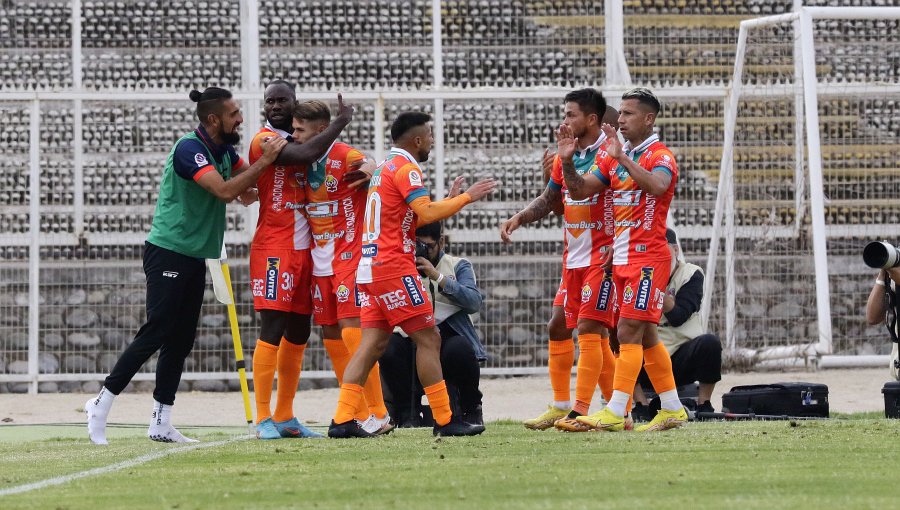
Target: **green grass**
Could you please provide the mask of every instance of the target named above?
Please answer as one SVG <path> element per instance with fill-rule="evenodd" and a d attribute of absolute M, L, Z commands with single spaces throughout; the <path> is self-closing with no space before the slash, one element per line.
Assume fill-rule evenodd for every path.
<path fill-rule="evenodd" d="M 825 421 L 692 423 L 680 430 L 660 434 L 531 432 L 512 422 L 491 423 L 482 437 L 435 439 L 427 429 L 403 430 L 376 440 L 328 440 L 236 441 L 220 446 L 178 453 L 117 472 L 74 480 L 65 484 L 0 498 L 0 509 L 213 508 L 575 508 L 588 505 L 600 508 L 890 508 L 896 502 L 900 421 L 853 416 Z M 88 444 L 80 427 L 0 427 L 0 489 L 107 465 L 176 446 L 153 443 L 143 438 L 144 428 L 115 428 L 110 433 L 111 446 L 104 448 Z M 240 427 L 223 431 L 198 428 L 189 431 L 205 441 L 229 439 L 240 433 Z"/>

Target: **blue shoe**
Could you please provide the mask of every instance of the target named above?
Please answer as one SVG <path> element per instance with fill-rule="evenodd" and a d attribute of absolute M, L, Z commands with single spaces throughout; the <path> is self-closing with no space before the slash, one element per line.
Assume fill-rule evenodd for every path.
<path fill-rule="evenodd" d="M 282 438 L 324 438 L 322 434 L 312 431 L 299 423 L 298 419 L 295 417 L 289 420 L 281 422 L 273 422 L 275 428 Z"/>
<path fill-rule="evenodd" d="M 271 418 L 267 418 L 256 425 L 256 436 L 258 439 L 265 440 L 279 439 L 282 437 L 276 428 L 275 424 Z"/>

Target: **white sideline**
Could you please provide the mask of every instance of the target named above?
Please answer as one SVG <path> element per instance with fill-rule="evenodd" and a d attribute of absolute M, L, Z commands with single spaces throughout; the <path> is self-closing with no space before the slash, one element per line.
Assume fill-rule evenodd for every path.
<path fill-rule="evenodd" d="M 0 490 L 0 497 L 9 495 L 22 493 L 62 484 L 78 479 L 117 471 L 149 462 L 169 455 L 205 448 L 220 446 L 232 442 L 249 438 L 251 436 L 241 436 L 236 438 L 208 443 L 193 444 L 189 446 L 176 447 L 147 454 L 131 459 L 106 466 L 95 468 L 80 472 L 47 479 Z"/>

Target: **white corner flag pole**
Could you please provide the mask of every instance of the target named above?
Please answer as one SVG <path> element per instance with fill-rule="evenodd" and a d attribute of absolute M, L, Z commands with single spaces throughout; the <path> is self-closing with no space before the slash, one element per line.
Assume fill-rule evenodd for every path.
<path fill-rule="evenodd" d="M 243 400 L 246 419 L 250 433 L 255 434 L 247 380 L 241 340 L 240 336 L 230 273 L 227 263 L 226 251 L 223 243 L 220 259 L 206 259 L 210 272 L 216 298 L 221 303 L 227 305 L 228 316 L 230 324 L 236 361 L 236 366 L 239 377 Z"/>

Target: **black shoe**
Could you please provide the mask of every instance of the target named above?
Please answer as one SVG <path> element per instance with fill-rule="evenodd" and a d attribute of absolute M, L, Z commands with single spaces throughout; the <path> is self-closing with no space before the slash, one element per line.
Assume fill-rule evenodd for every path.
<path fill-rule="evenodd" d="M 632 418 L 636 422 L 648 422 L 652 419 L 651 414 L 649 407 L 644 405 L 640 403 L 636 403 L 631 411 Z M 655 417 L 655 412 L 653 414 Z"/>
<path fill-rule="evenodd" d="M 486 428 L 482 425 L 477 425 L 466 423 L 460 418 L 453 416 L 449 422 L 443 426 L 438 426 L 436 423 L 433 429 L 433 436 L 472 436 L 481 434 Z"/>
<path fill-rule="evenodd" d="M 701 412 L 714 413 L 715 411 L 710 401 L 706 401 L 706 402 L 699 404 L 696 408 L 696 412 Z"/>
<path fill-rule="evenodd" d="M 462 420 L 467 423 L 474 425 L 484 425 L 483 414 L 483 410 L 482 405 L 478 405 L 467 412 L 463 413 Z"/>
<path fill-rule="evenodd" d="M 337 424 L 332 420 L 332 421 L 328 429 L 328 437 L 333 438 L 352 438 L 356 437 L 361 438 L 366 438 L 377 437 L 364 430 L 356 420 L 351 420 L 345 423 Z"/>

